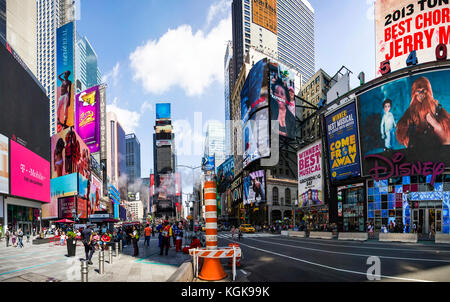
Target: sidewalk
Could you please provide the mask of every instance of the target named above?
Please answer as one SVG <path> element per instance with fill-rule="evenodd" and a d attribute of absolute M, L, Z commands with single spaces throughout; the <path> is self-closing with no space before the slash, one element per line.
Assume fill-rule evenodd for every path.
<path fill-rule="evenodd" d="M 0 281 L 13 282 L 81 282 L 81 261 L 85 256 L 83 245 L 77 246 L 76 257 L 67 257 L 67 246 L 53 246 L 49 244 L 35 245 L 24 243 L 24 248 L 7 247 L 4 239 L 0 244 Z M 170 248 L 168 256 L 159 256 L 158 237 L 152 237 L 149 247 L 143 247 L 144 239 L 139 240 L 139 257 L 132 257 L 133 249 L 132 245 L 125 247 L 118 257 L 113 257 L 113 263 L 109 265 L 109 251 L 105 251 L 104 275 L 100 275 L 98 271 L 99 265 L 99 251 L 95 252 L 92 259 L 93 265 L 89 265 L 88 282 L 164 282 L 175 272 L 182 263 L 192 258 L 180 252 L 176 253 L 174 247 Z"/>

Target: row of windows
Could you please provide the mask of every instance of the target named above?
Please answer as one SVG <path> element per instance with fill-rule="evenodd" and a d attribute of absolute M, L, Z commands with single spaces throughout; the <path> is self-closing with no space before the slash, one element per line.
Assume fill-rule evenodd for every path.
<path fill-rule="evenodd" d="M 285 196 L 284 198 L 280 198 L 282 203 L 284 199 L 286 201 L 286 205 L 296 204 L 295 203 L 295 202 L 297 199 L 298 191 L 296 191 L 296 195 L 293 199 L 291 195 L 291 190 L 288 188 L 286 188 L 285 191 Z M 278 204 L 280 199 L 279 197 L 279 191 L 278 187 L 273 187 L 272 194 L 272 202 L 274 205 Z"/>

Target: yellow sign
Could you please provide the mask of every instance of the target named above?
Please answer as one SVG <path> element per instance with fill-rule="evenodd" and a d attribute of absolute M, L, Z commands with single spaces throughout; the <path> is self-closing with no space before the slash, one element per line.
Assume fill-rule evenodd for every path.
<path fill-rule="evenodd" d="M 253 14 L 253 23 L 254 23 L 276 34 L 277 34 L 277 0 L 253 0 L 253 6 L 252 4 Z"/>
<path fill-rule="evenodd" d="M 94 105 L 96 100 L 96 91 L 93 91 L 91 92 L 80 96 L 83 101 L 84 102 L 89 105 Z"/>

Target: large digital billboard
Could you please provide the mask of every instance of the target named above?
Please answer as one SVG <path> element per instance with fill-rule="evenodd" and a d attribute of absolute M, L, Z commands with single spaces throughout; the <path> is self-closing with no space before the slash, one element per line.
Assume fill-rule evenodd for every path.
<path fill-rule="evenodd" d="M 52 219 L 58 217 L 58 198 L 74 196 L 78 195 L 78 176 L 76 172 L 72 174 L 67 175 L 60 177 L 51 179 L 50 184 L 50 203 L 42 205 L 42 217 L 45 219 Z"/>
<path fill-rule="evenodd" d="M 75 115 L 76 119 L 75 126 L 75 130 L 80 137 L 81 137 L 88 147 L 91 153 L 95 153 L 100 151 L 100 112 L 99 89 L 97 85 L 82 92 L 76 96 L 76 111 Z"/>
<path fill-rule="evenodd" d="M 8 51 L 0 42 L 0 103 L 3 107 L 0 111 L 0 133 L 15 141 L 19 142 L 31 151 L 42 157 L 48 161 L 50 160 L 50 140 L 49 136 L 50 130 L 50 124 L 49 101 L 45 91 L 37 82 L 16 60 L 13 56 L 12 52 Z"/>
<path fill-rule="evenodd" d="M 422 167 L 422 163 L 443 163 L 448 166 L 450 162 L 450 116 L 448 112 L 450 108 L 450 69 L 445 69 L 411 75 L 389 82 L 374 88 L 358 96 L 358 100 L 360 116 L 360 133 L 364 175 L 369 175 L 376 162 L 381 163 L 387 167 L 385 173 L 397 171 L 393 174 L 408 174 L 412 170 L 406 167 L 404 161 L 420 165 L 413 174 L 420 174 Z M 393 165 L 400 165 L 400 173 Z"/>
<path fill-rule="evenodd" d="M 252 0 L 252 10 L 253 14 L 252 19 L 254 23 L 276 34 L 277 34 L 277 0 Z"/>
<path fill-rule="evenodd" d="M 89 193 L 88 206 L 87 204 L 89 215 L 92 214 L 97 211 L 100 211 L 100 199 L 101 193 L 103 190 L 103 183 L 98 178 L 93 175 L 91 175 L 90 188 Z"/>
<path fill-rule="evenodd" d="M 74 126 L 74 23 L 70 22 L 58 28 L 56 41 L 57 45 L 57 115 L 57 133 L 69 127 Z"/>
<path fill-rule="evenodd" d="M 8 138 L 0 134 L 0 193 L 3 193 L 8 194 L 9 192 L 9 142 Z"/>
<path fill-rule="evenodd" d="M 16 142 L 11 140 L 10 143 L 11 150 L 10 159 L 11 195 L 22 197 L 47 203 L 50 203 L 50 165 L 48 161 Z"/>
<path fill-rule="evenodd" d="M 157 104 L 156 105 L 156 118 L 157 120 L 162 119 L 170 119 L 171 117 L 171 104 L 169 103 L 159 103 Z"/>
<path fill-rule="evenodd" d="M 322 143 L 320 139 L 312 144 L 300 150 L 297 155 L 298 161 L 298 183 L 299 205 L 301 207 L 309 207 L 324 204 L 323 193 L 323 183 L 322 160 Z"/>
<path fill-rule="evenodd" d="M 234 178 L 234 158 L 235 157 L 231 156 L 223 163 L 217 168 L 217 187 L 218 193 L 222 193 L 226 191 L 226 190 L 231 184 Z"/>
<path fill-rule="evenodd" d="M 270 100 L 271 116 L 272 123 L 278 123 L 279 129 L 279 135 L 290 138 L 295 138 L 295 117 L 296 113 L 295 98 L 295 76 L 293 71 L 281 64 L 275 63 L 269 63 Z"/>
<path fill-rule="evenodd" d="M 270 155 L 269 115 L 269 110 L 267 108 L 259 111 L 254 114 L 247 122 L 244 126 L 243 133 L 244 137 L 243 142 L 243 148 L 244 152 L 243 159 L 243 163 L 244 167 L 248 166 L 252 162 L 256 160 Z"/>
<path fill-rule="evenodd" d="M 70 127 L 52 136 L 51 141 L 51 147 L 52 151 L 51 158 L 51 171 L 52 178 L 54 178 L 77 172 L 89 179 L 90 173 L 90 154 L 89 149 L 77 133 Z"/>
<path fill-rule="evenodd" d="M 358 127 L 357 118 L 356 105 L 354 102 L 337 110 L 329 115 L 325 118 L 327 138 L 327 143 L 329 155 L 329 165 L 331 173 L 331 180 L 333 181 L 344 180 L 348 178 L 360 176 L 360 161 L 359 148 Z"/>
<path fill-rule="evenodd" d="M 381 70 L 386 68 L 386 61 L 389 60 L 390 70 L 393 71 L 412 65 L 435 61 L 438 57 L 442 59 L 447 59 L 448 52 L 447 48 L 450 43 L 449 27 L 450 23 L 450 10 L 448 1 L 387 0 L 376 0 L 375 5 L 376 56 L 376 66 L 379 76 L 383 74 Z"/>
<path fill-rule="evenodd" d="M 63 219 L 72 219 L 73 217 L 73 210 L 76 210 L 76 201 L 74 196 L 70 197 L 60 198 L 58 200 L 59 207 L 58 208 L 58 218 Z"/>
<path fill-rule="evenodd" d="M 262 202 L 266 201 L 265 177 L 265 170 L 258 170 L 260 171 L 251 172 L 248 176 L 243 179 L 243 185 L 244 193 L 243 204 L 249 204 L 253 203 L 257 205 Z"/>
<path fill-rule="evenodd" d="M 268 106 L 268 88 L 267 65 L 267 58 L 259 61 L 253 66 L 248 75 L 243 87 L 241 91 L 241 119 L 245 124 L 249 119 L 258 109 Z"/>

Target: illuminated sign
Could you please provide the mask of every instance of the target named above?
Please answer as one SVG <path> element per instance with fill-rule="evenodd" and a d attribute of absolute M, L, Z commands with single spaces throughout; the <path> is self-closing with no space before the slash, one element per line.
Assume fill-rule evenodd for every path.
<path fill-rule="evenodd" d="M 276 34 L 277 34 L 277 0 L 253 0 L 252 4 L 253 18 L 253 23 L 254 23 Z"/>

